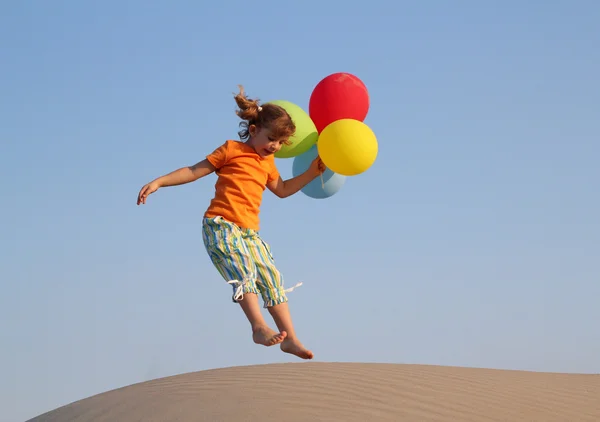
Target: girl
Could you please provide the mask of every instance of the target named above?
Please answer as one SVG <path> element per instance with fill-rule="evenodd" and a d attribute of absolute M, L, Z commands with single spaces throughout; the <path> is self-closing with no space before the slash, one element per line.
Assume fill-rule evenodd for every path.
<path fill-rule="evenodd" d="M 138 195 L 137 204 L 145 204 L 148 196 L 162 187 L 179 185 L 191 182 L 216 172 L 218 178 L 215 185 L 215 195 L 204 215 L 202 229 L 204 245 L 211 260 L 222 277 L 233 286 L 233 301 L 239 303 L 251 325 L 253 342 L 268 347 L 279 343 L 282 351 L 306 359 L 313 359 L 313 353 L 302 345 L 296 336 L 289 311 L 286 294 L 294 288 L 283 290 L 283 276 L 276 267 L 270 247 L 259 235 L 259 215 L 263 192 L 267 188 L 282 199 L 296 193 L 324 171 L 325 167 L 318 156 L 304 174 L 284 181 L 277 170 L 274 155 L 296 131 L 295 125 L 289 114 L 282 107 L 271 104 L 259 105 L 258 100 L 247 99 L 241 85 L 240 92 L 234 97 L 239 108 L 236 113 L 242 120 L 239 134 L 242 141 L 228 140 L 195 165 L 181 168 L 158 178 L 142 187 Z M 279 333 L 270 328 L 263 318 L 258 300 L 259 294 L 278 328 Z"/>

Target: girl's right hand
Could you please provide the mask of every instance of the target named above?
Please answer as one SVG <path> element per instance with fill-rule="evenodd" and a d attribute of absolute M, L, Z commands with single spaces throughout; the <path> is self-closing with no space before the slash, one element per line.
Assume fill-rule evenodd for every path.
<path fill-rule="evenodd" d="M 158 190 L 159 186 L 157 182 L 153 181 L 143 186 L 140 191 L 138 195 L 137 201 L 137 205 L 144 204 L 146 203 L 146 198 L 151 194 Z"/>

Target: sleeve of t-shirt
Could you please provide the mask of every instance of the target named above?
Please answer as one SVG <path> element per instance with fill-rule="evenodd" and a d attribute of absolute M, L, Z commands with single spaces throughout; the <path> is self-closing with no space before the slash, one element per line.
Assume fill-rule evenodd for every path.
<path fill-rule="evenodd" d="M 228 157 L 228 150 L 229 142 L 225 142 L 211 153 L 206 156 L 206 158 L 214 167 L 218 169 L 225 165 L 227 161 Z"/>
<path fill-rule="evenodd" d="M 268 175 L 268 182 L 275 181 L 279 180 L 280 174 L 276 166 L 274 159 L 273 160 L 271 163 L 271 169 Z"/>

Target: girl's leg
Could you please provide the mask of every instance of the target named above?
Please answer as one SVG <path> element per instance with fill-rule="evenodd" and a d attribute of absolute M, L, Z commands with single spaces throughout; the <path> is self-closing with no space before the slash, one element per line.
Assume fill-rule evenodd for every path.
<path fill-rule="evenodd" d="M 203 219 L 203 240 L 208 253 L 214 265 L 225 280 L 229 283 L 234 282 L 233 288 L 234 292 L 232 300 L 239 303 L 252 327 L 252 334 L 254 342 L 265 346 L 270 346 L 281 343 L 285 337 L 287 333 L 278 333 L 268 327 L 262 315 L 257 296 L 259 292 L 254 279 L 255 267 L 253 259 L 242 238 L 242 232 L 238 227 L 222 218 Z M 238 294 L 243 297 L 238 299 Z"/>
<path fill-rule="evenodd" d="M 240 305 L 252 327 L 252 336 L 255 343 L 266 346 L 270 346 L 281 343 L 286 338 L 287 333 L 283 331 L 278 333 L 271 329 L 267 324 L 262 315 L 257 295 L 253 293 L 246 293 L 240 301 Z"/>
<path fill-rule="evenodd" d="M 280 347 L 283 352 L 289 353 L 297 356 L 303 359 L 312 359 L 314 355 L 311 351 L 304 347 L 297 337 L 294 329 L 289 309 L 288 303 L 284 302 L 267 308 L 268 309 L 278 328 L 282 333 L 286 333 L 287 335 L 283 340 Z"/>
<path fill-rule="evenodd" d="M 261 239 L 257 233 L 250 233 L 244 237 L 245 243 L 253 259 L 257 273 L 257 285 L 263 298 L 264 304 L 273 318 L 281 334 L 285 334 L 285 337 L 281 343 L 281 351 L 295 355 L 303 359 L 313 359 L 313 353 L 309 350 L 305 348 L 296 336 L 287 301 L 286 292 L 283 287 L 283 276 L 276 266 L 269 245 Z M 258 308 L 258 298 L 256 304 Z"/>

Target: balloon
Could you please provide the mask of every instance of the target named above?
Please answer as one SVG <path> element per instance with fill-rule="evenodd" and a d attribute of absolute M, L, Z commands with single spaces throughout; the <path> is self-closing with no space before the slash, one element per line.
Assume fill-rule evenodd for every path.
<path fill-rule="evenodd" d="M 357 77 L 348 73 L 341 72 L 331 74 L 320 81 L 314 88 L 309 101 L 309 114 L 315 125 L 318 132 L 321 133 L 326 126 L 335 121 L 340 119 L 349 118 L 362 121 L 366 118 L 369 108 L 370 103 L 368 90 L 362 81 Z"/>
<path fill-rule="evenodd" d="M 268 103 L 278 105 L 285 109 L 290 115 L 296 126 L 296 132 L 289 140 L 291 145 L 283 145 L 281 149 L 275 154 L 275 158 L 289 158 L 297 156 L 309 150 L 316 142 L 318 138 L 318 133 L 314 124 L 309 115 L 302 108 L 295 104 L 284 100 L 275 100 Z"/>
<path fill-rule="evenodd" d="M 309 197 L 317 199 L 322 199 L 330 197 L 339 191 L 345 183 L 346 177 L 340 174 L 336 174 L 329 169 L 326 169 L 324 173 L 322 174 L 323 182 L 321 181 L 321 177 L 317 177 L 304 187 L 301 191 Z M 305 172 L 310 166 L 312 162 L 318 155 L 318 150 L 315 144 L 310 150 L 299 156 L 296 156 L 293 161 L 292 168 L 293 178 Z"/>
<path fill-rule="evenodd" d="M 334 172 L 346 176 L 353 176 L 364 172 L 374 163 L 378 153 L 378 143 L 375 135 L 371 129 L 364 123 L 360 121 L 352 119 L 341 119 L 329 124 L 321 133 L 317 145 L 319 154 L 324 164 Z"/>

